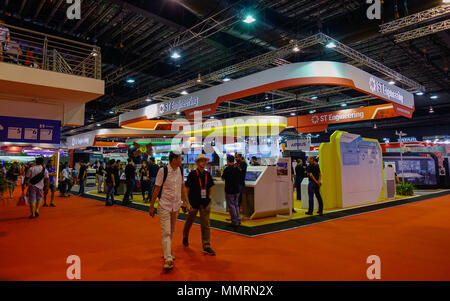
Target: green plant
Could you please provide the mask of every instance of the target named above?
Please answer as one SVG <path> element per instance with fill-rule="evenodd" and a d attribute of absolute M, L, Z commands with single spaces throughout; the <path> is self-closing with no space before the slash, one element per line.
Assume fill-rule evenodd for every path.
<path fill-rule="evenodd" d="M 399 184 L 398 184 L 396 188 L 396 192 L 398 195 L 411 196 L 414 194 L 414 190 L 415 188 L 413 184 L 407 182 L 403 182 Z"/>

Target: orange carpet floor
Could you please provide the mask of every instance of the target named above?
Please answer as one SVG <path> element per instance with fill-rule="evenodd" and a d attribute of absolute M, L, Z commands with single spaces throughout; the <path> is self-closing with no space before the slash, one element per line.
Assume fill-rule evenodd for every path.
<path fill-rule="evenodd" d="M 139 281 L 194 280 L 296 280 L 366 280 L 367 256 L 378 255 L 381 259 L 381 280 L 450 280 L 450 196 L 443 197 L 330 221 L 301 228 L 250 238 L 218 230 L 211 230 L 212 246 L 217 253 L 215 257 L 202 254 L 199 225 L 194 225 L 191 231 L 190 247 L 186 248 L 181 245 L 183 221 L 178 222 L 172 251 L 176 257 L 174 270 L 168 274 L 162 273 L 160 230 L 158 217 L 152 218 L 146 213 L 117 206 L 107 207 L 101 202 L 73 196 L 69 198 L 56 198 L 56 208 L 41 207 L 41 217 L 28 220 L 29 212 L 27 207 L 17 207 L 14 201 L 0 201 L 0 280 L 66 280 L 66 258 L 70 255 L 78 255 L 81 259 L 81 280 L 134 280 Z"/>

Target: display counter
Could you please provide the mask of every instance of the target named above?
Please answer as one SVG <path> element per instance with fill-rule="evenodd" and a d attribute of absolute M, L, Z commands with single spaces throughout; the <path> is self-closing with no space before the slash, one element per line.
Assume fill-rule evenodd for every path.
<path fill-rule="evenodd" d="M 280 176 L 287 177 L 291 175 L 279 174 L 277 166 L 249 166 L 247 170 L 246 179 L 246 185 L 243 192 L 242 203 L 243 216 L 247 218 L 253 219 L 274 216 L 281 214 L 287 214 L 290 210 L 290 205 L 289 203 L 292 199 L 292 189 L 286 189 L 283 184 L 288 183 L 288 186 L 293 186 L 288 182 L 280 181 Z M 212 210 L 217 212 L 226 213 L 227 208 L 224 189 L 226 184 L 220 178 L 214 178 L 215 184 L 212 199 Z"/>

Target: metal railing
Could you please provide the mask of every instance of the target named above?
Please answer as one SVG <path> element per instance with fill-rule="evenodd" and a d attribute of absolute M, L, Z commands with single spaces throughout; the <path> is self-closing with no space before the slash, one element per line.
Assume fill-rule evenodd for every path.
<path fill-rule="evenodd" d="M 0 25 L 0 62 L 5 62 L 46 70 L 86 77 L 90 78 L 101 79 L 102 75 L 101 70 L 101 51 L 100 47 L 41 33 L 26 29 L 5 24 Z"/>

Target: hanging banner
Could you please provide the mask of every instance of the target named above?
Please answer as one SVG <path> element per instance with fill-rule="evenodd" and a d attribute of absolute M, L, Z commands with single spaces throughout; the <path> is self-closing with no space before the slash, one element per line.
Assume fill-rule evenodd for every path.
<path fill-rule="evenodd" d="M 303 139 L 299 139 L 287 140 L 286 146 L 286 150 L 299 150 L 308 151 L 310 150 L 311 140 L 306 138 L 301 138 Z"/>
<path fill-rule="evenodd" d="M 0 141 L 5 142 L 22 142 L 37 143 L 60 144 L 60 137 L 61 121 L 36 119 L 0 116 Z"/>
<path fill-rule="evenodd" d="M 288 127 L 292 127 L 296 128 L 298 132 L 302 133 L 319 132 L 324 131 L 329 124 L 334 124 L 352 122 L 398 117 L 400 116 L 394 109 L 393 104 L 388 104 L 386 105 L 380 105 L 365 107 L 348 109 L 322 113 L 292 117 L 288 117 Z"/>

